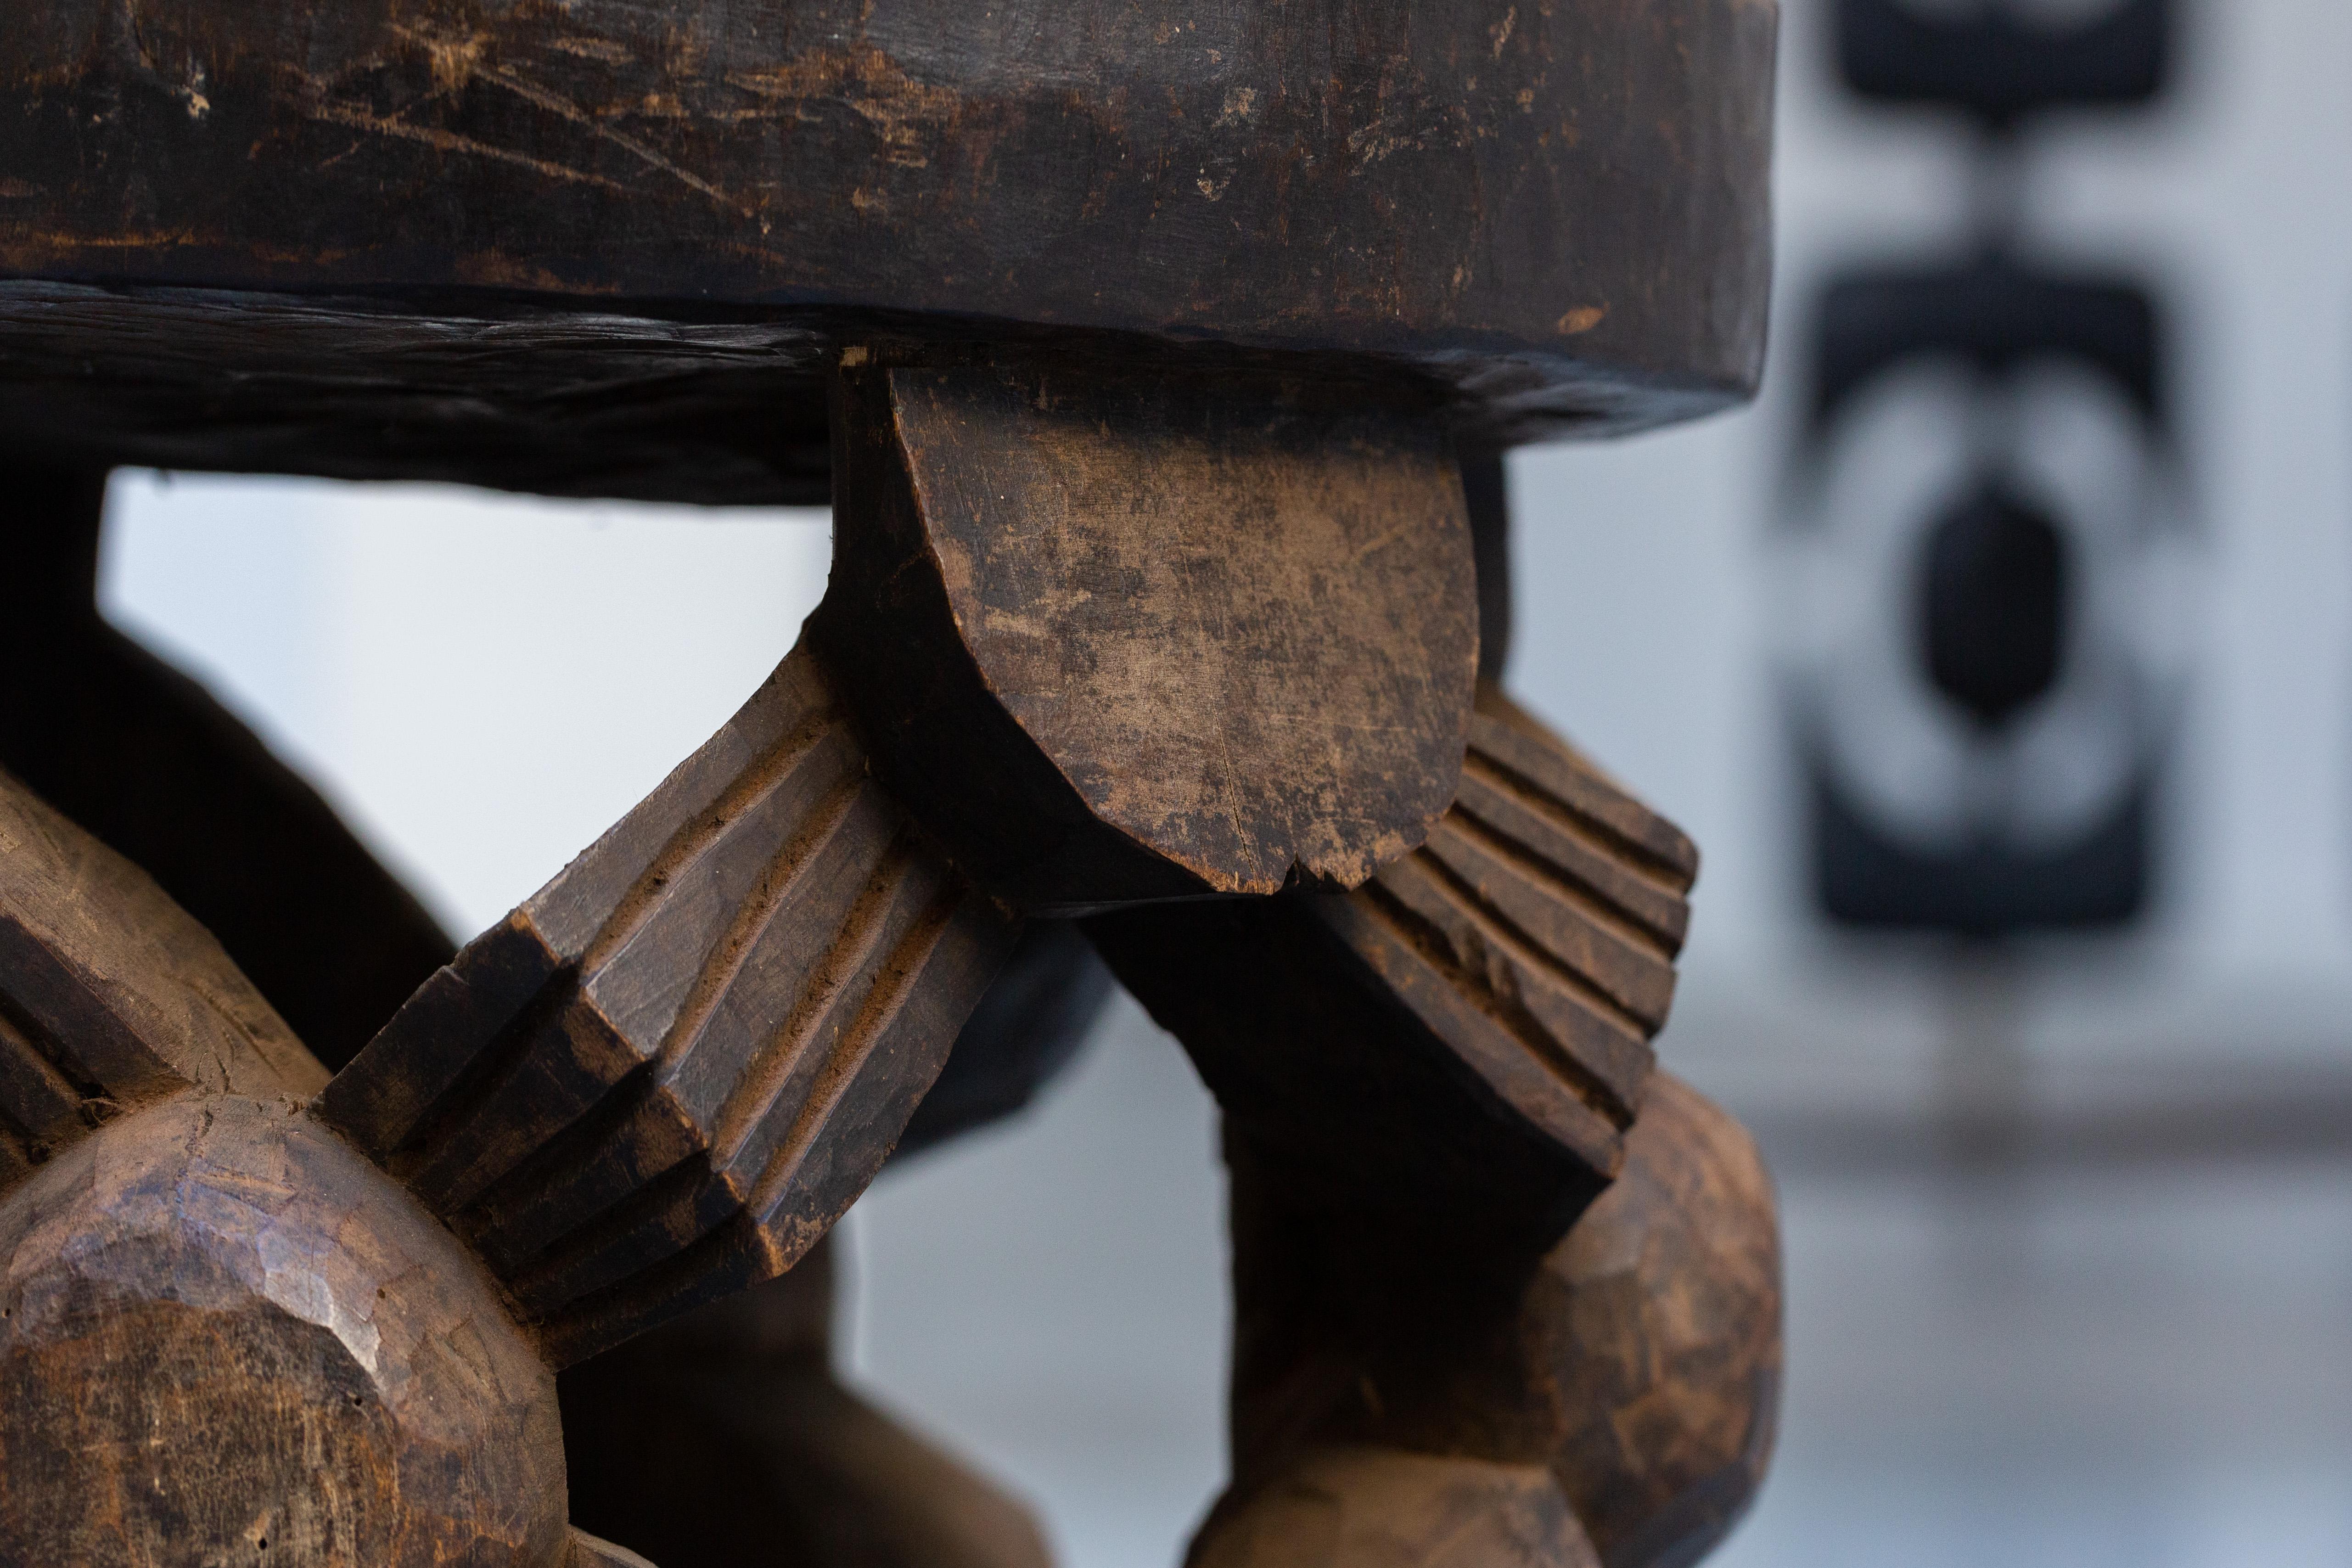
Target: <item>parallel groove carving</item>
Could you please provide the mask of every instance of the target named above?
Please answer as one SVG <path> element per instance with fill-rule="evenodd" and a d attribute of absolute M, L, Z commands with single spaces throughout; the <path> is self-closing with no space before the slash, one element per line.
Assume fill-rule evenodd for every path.
<path fill-rule="evenodd" d="M 1655 1062 L 1647 1041 L 1665 1023 L 1697 860 L 1688 839 L 1492 690 L 1474 718 L 1461 797 L 1424 846 L 1348 900 L 1321 902 L 1320 915 L 1396 992 L 1399 999 L 1508 1101 L 1570 1146 L 1611 1163 Z M 1548 1089 L 1525 1070 L 1523 1060 L 1540 1065 L 1551 1081 Z"/>
<path fill-rule="evenodd" d="M 321 1112 L 475 1246 L 563 1360 L 587 1354 L 706 1296 L 787 1269 L 872 1180 L 1013 938 L 1013 922 L 970 888 L 919 840 L 866 772 L 865 755 L 812 658 L 796 652 L 726 729 L 589 851 L 422 989 L 320 1100 Z"/>
<path fill-rule="evenodd" d="M 1547 730 L 1497 691 L 1484 690 L 1471 726 L 1471 752 L 1486 768 L 1508 775 L 1566 815 L 1571 825 L 1597 835 L 1625 855 L 1633 868 L 1679 895 L 1688 892 L 1697 872 L 1697 850 L 1685 835 L 1611 780 L 1566 742 Z"/>
<path fill-rule="evenodd" d="M 457 1221 L 496 1262 L 522 1250 L 498 1225 L 507 1215 L 585 1214 L 585 1225 L 515 1258 L 514 1288 L 528 1309 L 545 1313 L 621 1281 L 716 1228 L 729 1216 L 760 1202 L 770 1160 L 795 1173 L 807 1147 L 820 1136 L 847 1077 L 869 1058 L 873 1041 L 862 1005 L 885 967 L 907 963 L 911 937 L 934 936 L 943 919 L 919 932 L 887 919 L 903 900 L 904 875 L 878 879 L 860 902 L 874 913 L 848 926 L 789 1024 L 745 1070 L 716 1110 L 695 1103 L 689 1085 L 673 1079 L 673 1092 L 709 1131 L 709 1142 L 682 1153 L 654 1174 L 692 1167 L 693 1180 L 664 1184 L 666 1200 L 640 1214 L 614 1206 L 637 1188 L 619 1182 L 624 1150 L 662 1139 L 662 1096 L 650 1092 L 638 1101 L 633 1123 L 604 1147 L 594 1171 L 604 1181 L 509 1194 L 466 1211 Z M 828 1067 L 844 1070 L 832 1096 L 820 1093 Z"/>
<path fill-rule="evenodd" d="M 1672 1001 L 1674 949 L 1654 932 L 1635 924 L 1623 911 L 1468 813 L 1456 812 L 1435 830 L 1423 858 L 1452 878 L 1475 887 L 1491 902 L 1495 918 L 1528 935 L 1562 972 L 1600 991 L 1633 1026 L 1649 1033 L 1662 1026 Z"/>
<path fill-rule="evenodd" d="M 22 1028 L 0 1010 L 0 1187 L 8 1184 L 45 1161 L 50 1152 L 98 1126 L 108 1105 L 97 1085 L 70 1081 L 60 1068 L 56 1044 Z"/>
<path fill-rule="evenodd" d="M 1466 1000 L 1477 1015 L 1499 1024 L 1593 1110 L 1619 1129 L 1630 1122 L 1642 1070 L 1624 1071 L 1617 1060 L 1628 1040 L 1639 1051 L 1643 1037 L 1595 1005 L 1589 987 L 1492 920 L 1471 891 L 1407 865 L 1370 890 L 1369 902 L 1419 954 L 1445 973 L 1449 990 Z M 1423 897 L 1408 902 L 1392 891 L 1395 882 L 1417 882 Z"/>
<path fill-rule="evenodd" d="M 1688 840 L 1490 687 L 1480 692 L 1456 799 L 1423 844 L 1348 895 L 1288 894 L 1260 908 L 1172 907 L 1098 917 L 1088 927 L 1116 973 L 1188 1047 L 1225 1109 L 1229 1135 L 1282 1153 L 1286 1181 L 1344 1206 L 1378 1189 L 1419 1210 L 1439 1206 L 1431 1193 L 1498 1227 L 1548 1244 L 1618 1171 L 1655 1060 L 1650 1045 L 1671 1005 L 1697 858 Z"/>

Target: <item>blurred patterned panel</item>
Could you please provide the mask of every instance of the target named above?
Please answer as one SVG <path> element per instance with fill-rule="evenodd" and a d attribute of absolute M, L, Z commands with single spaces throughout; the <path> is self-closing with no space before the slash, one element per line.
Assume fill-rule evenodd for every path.
<path fill-rule="evenodd" d="M 1862 273 L 1833 281 L 1822 300 L 1815 340 L 1814 395 L 1780 536 L 1791 710 L 1810 784 L 1815 888 L 1823 912 L 1847 924 L 1948 929 L 1978 934 L 2128 921 L 2144 908 L 2150 874 L 2150 815 L 2191 640 L 2190 541 L 2163 387 L 2161 321 L 2150 294 L 2127 280 L 2060 276 L 1996 258 L 1955 268 Z"/>

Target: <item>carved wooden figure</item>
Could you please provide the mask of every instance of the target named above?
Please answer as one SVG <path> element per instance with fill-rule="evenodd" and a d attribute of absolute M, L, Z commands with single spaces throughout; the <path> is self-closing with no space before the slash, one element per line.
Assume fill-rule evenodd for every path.
<path fill-rule="evenodd" d="M 1742 1513 L 1761 1478 L 1778 1407 L 1778 1250 L 1769 1179 L 1738 1128 L 1654 1066 L 1646 1042 L 1664 1020 L 1696 862 L 1690 845 L 1490 687 L 1484 689 L 1458 799 L 1427 845 L 1351 895 L 1145 910 L 1099 917 L 1089 925 L 1118 975 L 1187 1047 L 1226 1111 L 1237 1313 L 1233 1412 L 1234 1484 L 1193 1545 L 1194 1568 L 1473 1561 L 1641 1568 L 1696 1562 Z"/>
<path fill-rule="evenodd" d="M 1195 1563 L 1681 1565 L 1711 1547 L 1758 1483 L 1772 1430 L 1779 1308 L 1769 1184 L 1741 1133 L 1654 1065 L 1696 863 L 1688 840 L 1504 698 L 1503 447 L 1687 418 L 1753 390 L 1769 275 L 1769 0 L 1262 0 L 1158 10 L 1096 0 L 718 0 L 502 5 L 466 0 L 24 0 L 0 14 L 0 1563 L 1036 1568 L 1043 1538 L 1017 1505 L 845 1391 L 830 1366 L 828 1231 L 893 1154 L 1013 1109 L 1066 1057 L 1104 982 L 1087 941 L 1190 1050 L 1225 1111 L 1238 1293 L 1232 1485 L 1192 1546 Z M 91 603 L 103 471 L 126 461 L 723 502 L 833 501 L 835 569 L 799 646 L 716 737 L 509 918 L 457 951 L 309 790 L 202 691 L 103 626 Z"/>

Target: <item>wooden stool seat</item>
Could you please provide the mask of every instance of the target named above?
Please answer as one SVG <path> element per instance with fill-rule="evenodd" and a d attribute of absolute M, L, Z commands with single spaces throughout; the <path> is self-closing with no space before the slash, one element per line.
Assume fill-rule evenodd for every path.
<path fill-rule="evenodd" d="M 823 369 L 839 347 L 888 334 L 1071 346 L 1122 363 L 1160 353 L 1276 356 L 1291 374 L 1414 384 L 1480 447 L 1653 425 L 1719 408 L 1752 392 L 1761 362 L 1767 273 L 1772 6 L 1759 0 L 1248 0 L 1202 9 L 1082 0 L 735 0 L 494 5 L 476 0 L 192 0 L 168 7 L 99 0 L 28 0 L 0 14 L 0 445 L 80 463 L 456 479 L 535 491 L 761 503 L 824 500 Z"/>
<path fill-rule="evenodd" d="M 824 1238 L 896 1152 L 1020 1103 L 1107 985 L 1075 956 L 1087 941 L 1192 1056 L 1223 1110 L 1236 1229 L 1233 1482 L 1192 1549 L 1199 1567 L 1681 1566 L 1717 1540 L 1761 1479 L 1778 1384 L 1777 1253 L 1769 1183 L 1738 1128 L 1654 1069 L 1698 862 L 1691 842 L 1500 691 L 1509 593 L 1501 449 L 1688 418 L 1754 390 L 1767 305 L 1772 0 L 18 0 L 0 14 L 0 614 L 17 679 L 0 703 L 0 1562 L 283 1563 L 307 1568 L 1044 1568 L 1046 1545 L 1019 1507 L 836 1383 Z M 120 464 L 459 481 L 547 493 L 833 508 L 834 573 L 798 646 L 725 726 L 544 889 L 459 951 L 257 737 L 104 623 L 93 602 L 106 470 Z M 507 671 L 520 701 L 566 672 Z"/>

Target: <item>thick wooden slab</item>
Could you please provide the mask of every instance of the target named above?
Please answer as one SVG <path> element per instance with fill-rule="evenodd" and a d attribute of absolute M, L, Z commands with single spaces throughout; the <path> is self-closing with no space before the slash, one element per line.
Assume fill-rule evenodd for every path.
<path fill-rule="evenodd" d="M 661 320 L 602 300 L 530 302 L 490 296 L 426 304 L 402 300 L 5 280 L 0 275 L 0 449 L 95 469 L 123 463 L 184 469 L 478 483 L 523 492 L 714 504 L 823 505 L 827 494 L 822 334 L 784 321 Z"/>
<path fill-rule="evenodd" d="M 836 677 L 887 784 L 969 876 L 1028 912 L 1073 911 L 1142 900 L 1273 892 L 1291 884 L 1348 889 L 1422 842 L 1453 795 L 1475 679 L 1475 587 L 1458 470 L 1437 431 L 1410 417 L 1304 405 L 1283 389 L 1118 378 L 1051 369 L 867 367 L 845 372 L 836 430 L 836 544 L 834 579 L 808 633 Z"/>
<path fill-rule="evenodd" d="M 745 374 L 743 327 L 788 327 L 825 346 L 870 341 L 883 318 L 919 334 L 1110 333 L 1308 356 L 1423 378 L 1490 443 L 1685 418 L 1746 395 L 1760 369 L 1769 266 L 1769 161 L 1774 12 L 1770 0 L 1246 0 L 1213 6 L 1136 6 L 1118 0 L 25 0 L 0 10 L 0 279 L 117 286 L 108 297 L 0 289 L 0 445 L 68 437 L 79 459 L 472 478 L 526 488 L 761 500 L 759 431 L 782 443 L 814 426 L 820 390 L 787 342 Z M 519 306 L 596 315 L 583 332 L 514 317 Z M 794 492 L 787 457 L 772 465 L 766 500 Z M 728 452 L 723 486 L 695 471 Z M 158 355 L 180 396 L 157 400 Z M 624 452 L 593 432 L 640 431 Z"/>

